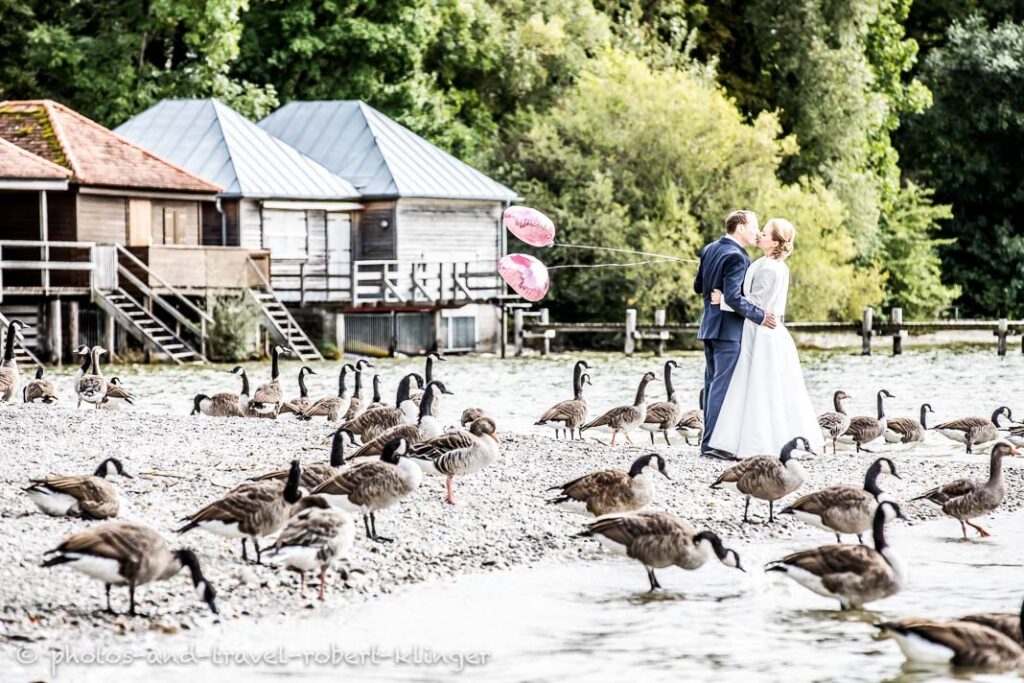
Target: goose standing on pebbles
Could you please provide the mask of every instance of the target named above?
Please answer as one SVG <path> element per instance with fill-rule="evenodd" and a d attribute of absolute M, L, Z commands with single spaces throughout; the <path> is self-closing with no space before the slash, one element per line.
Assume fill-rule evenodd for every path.
<path fill-rule="evenodd" d="M 650 433 L 651 445 L 654 446 L 656 432 L 662 432 L 667 446 L 671 444 L 668 437 L 668 431 L 676 427 L 680 419 L 682 410 L 678 402 L 672 381 L 672 369 L 679 367 L 678 362 L 674 360 L 667 360 L 664 367 L 664 379 L 667 401 L 655 403 L 647 407 L 645 418 L 640 427 Z"/>
<path fill-rule="evenodd" d="M 872 442 L 886 434 L 887 419 L 884 412 L 884 398 L 895 398 L 888 390 L 883 389 L 878 392 L 876 397 L 877 409 L 877 418 L 862 416 L 855 417 L 850 420 L 850 427 L 837 439 L 845 444 L 856 445 L 856 452 L 872 452 L 862 446 Z"/>
<path fill-rule="evenodd" d="M 435 352 L 427 353 L 423 378 L 425 384 L 434 381 L 433 370 L 433 366 L 434 362 L 447 362 L 446 358 L 440 354 Z M 425 391 L 422 384 L 420 386 L 421 391 L 415 391 L 411 393 L 410 399 L 418 409 Z M 440 413 L 441 397 L 435 394 L 434 399 L 435 403 L 432 407 L 432 414 L 439 415 Z"/>
<path fill-rule="evenodd" d="M 300 500 L 302 493 L 299 487 L 301 468 L 298 460 L 293 460 L 286 483 L 282 489 L 280 482 L 256 482 L 241 485 L 224 496 L 191 515 L 180 520 L 187 523 L 175 530 L 180 534 L 198 528 L 223 537 L 242 539 L 242 560 L 248 562 L 246 541 L 251 539 L 256 553 L 256 564 L 261 564 L 261 552 L 257 538 L 277 533 L 287 521 L 292 505 Z"/>
<path fill-rule="evenodd" d="M 134 616 L 136 612 L 135 590 L 138 586 L 171 578 L 187 567 L 190 571 L 193 587 L 214 613 L 218 613 L 215 601 L 216 591 L 203 575 L 198 558 L 193 551 L 186 549 L 171 551 L 162 536 L 151 528 L 133 522 L 109 522 L 75 533 L 46 554 L 51 556 L 42 563 L 42 567 L 66 566 L 103 582 L 106 589 L 106 611 L 113 613 L 110 603 L 110 590 L 113 585 L 127 585 L 129 590 L 129 614 Z"/>
<path fill-rule="evenodd" d="M 337 556 L 346 557 L 353 545 L 355 536 L 355 525 L 349 515 L 331 506 L 325 499 L 319 496 L 306 496 L 296 505 L 296 509 L 274 544 L 267 552 L 267 558 L 273 564 L 281 564 L 300 574 L 300 596 L 305 597 L 305 575 L 307 571 L 319 569 L 320 575 L 319 601 L 325 601 L 326 571 Z M 343 580 L 347 579 L 347 571 L 341 570 Z"/>
<path fill-rule="evenodd" d="M 859 545 L 831 545 L 795 553 L 767 565 L 766 571 L 780 572 L 817 594 L 838 599 L 843 610 L 860 608 L 865 604 L 893 595 L 901 590 L 907 577 L 905 565 L 886 540 L 885 525 L 894 519 L 905 519 L 898 505 L 891 501 L 882 501 L 877 507 L 873 522 L 874 549 Z"/>
<path fill-rule="evenodd" d="M 279 411 L 283 398 L 282 390 L 279 379 L 280 374 L 279 365 L 280 356 L 287 356 L 294 355 L 294 352 L 278 344 L 272 348 L 272 364 L 271 381 L 258 387 L 248 403 L 247 410 L 259 417 L 268 417 L 275 418 Z"/>
<path fill-rule="evenodd" d="M 23 401 L 26 403 L 35 403 L 52 404 L 58 400 L 58 396 L 55 388 L 50 380 L 44 378 L 44 368 L 40 365 L 36 371 L 35 378 L 29 381 L 23 389 Z"/>
<path fill-rule="evenodd" d="M 386 406 L 361 413 L 356 417 L 343 423 L 344 428 L 361 438 L 364 443 L 373 439 L 387 430 L 402 424 L 407 424 L 415 421 L 415 416 L 410 417 L 403 408 Z M 396 398 L 396 406 L 413 405 L 408 401 L 411 382 L 419 376 L 415 373 L 410 373 L 403 378 L 398 387 Z"/>
<path fill-rule="evenodd" d="M 353 365 L 347 363 L 342 366 L 339 376 L 338 396 L 321 398 L 311 404 L 299 417 L 308 421 L 314 417 L 325 417 L 330 422 L 335 422 L 348 412 L 352 399 L 348 396 L 347 379 L 347 372 L 356 370 Z"/>
<path fill-rule="evenodd" d="M 700 389 L 699 395 L 698 408 L 686 411 L 681 414 L 679 421 L 676 426 L 676 430 L 682 435 L 686 444 L 691 446 L 691 439 L 696 439 L 696 444 L 699 445 L 704 433 L 704 390 Z"/>
<path fill-rule="evenodd" d="M 614 407 L 596 419 L 584 425 L 579 429 L 580 433 L 585 430 L 604 426 L 612 432 L 611 445 L 614 446 L 618 433 L 623 432 L 628 443 L 633 445 L 630 435 L 630 431 L 634 430 L 642 424 L 645 418 L 647 410 L 646 395 L 646 388 L 649 383 L 658 380 L 653 372 L 647 371 L 640 382 L 633 405 Z"/>
<path fill-rule="evenodd" d="M 583 394 L 583 385 L 591 383 L 589 374 L 582 371 L 588 366 L 586 361 L 579 360 L 574 367 L 573 384 L 574 399 L 560 401 L 546 411 L 535 424 L 535 426 L 546 426 L 554 429 L 556 439 L 567 430 L 570 439 L 576 439 L 574 432 L 580 428 L 586 421 L 588 410 L 588 405 Z M 464 427 L 466 422 L 462 422 Z"/>
<path fill-rule="evenodd" d="M 696 532 L 693 526 L 683 519 L 666 512 L 650 511 L 606 516 L 589 523 L 586 530 L 575 536 L 580 537 L 594 537 L 604 546 L 614 552 L 638 560 L 645 566 L 650 584 L 650 593 L 661 588 L 653 570 L 674 566 L 689 570 L 697 569 L 705 564 L 712 553 L 725 565 L 743 571 L 739 556 L 735 551 L 725 547 L 716 533 L 709 531 Z"/>
<path fill-rule="evenodd" d="M 934 412 L 930 404 L 926 403 L 920 407 L 920 421 L 902 417 L 888 418 L 885 434 L 885 440 L 890 443 L 906 443 L 923 442 L 927 428 L 928 430 L 926 419 L 929 412 Z"/>
<path fill-rule="evenodd" d="M 348 435 L 351 445 L 355 443 L 353 435 L 343 428 L 338 428 L 332 436 L 328 463 L 320 462 L 306 465 L 301 468 L 300 485 L 308 491 L 312 491 L 325 481 L 329 479 L 339 472 L 345 463 L 344 440 L 344 435 Z M 272 481 L 287 481 L 291 468 L 285 468 L 266 473 L 252 478 L 251 480 L 259 482 Z"/>
<path fill-rule="evenodd" d="M 77 383 L 76 390 L 78 397 L 78 409 L 83 401 L 94 404 L 98 408 L 105 397 L 107 389 L 107 384 L 103 377 L 99 362 L 100 355 L 107 352 L 101 346 L 94 346 L 90 351 L 90 368 L 88 373 L 81 376 Z"/>
<path fill-rule="evenodd" d="M 887 474 L 899 479 L 894 463 L 889 458 L 879 458 L 867 470 L 863 488 L 843 485 L 832 486 L 799 498 L 791 505 L 783 509 L 780 514 L 792 515 L 801 521 L 818 528 L 835 534 L 837 543 L 841 543 L 841 534 L 855 534 L 859 542 L 863 544 L 862 534 L 872 527 L 875 511 L 879 502 L 891 498 L 878 487 L 877 479 L 880 474 Z"/>
<path fill-rule="evenodd" d="M 831 439 L 833 446 L 833 453 L 837 453 L 837 439 L 850 428 L 851 417 L 845 412 L 844 401 L 853 398 L 843 390 L 834 392 L 833 401 L 834 410 L 819 415 L 817 419 L 822 432 L 823 437 L 827 440 Z"/>
<path fill-rule="evenodd" d="M 471 423 L 468 431 L 464 430 L 446 433 L 414 446 L 412 458 L 427 474 L 446 476 L 447 503 L 455 504 L 452 486 L 453 477 L 472 474 L 489 466 L 498 458 L 500 441 L 497 434 L 495 421 L 488 417 L 482 417 Z"/>
<path fill-rule="evenodd" d="M 136 398 L 121 382 L 117 376 L 111 378 L 107 384 L 106 393 L 102 403 L 111 406 L 119 406 L 123 404 L 133 405 Z"/>
<path fill-rule="evenodd" d="M 973 454 L 973 446 L 995 441 L 999 438 L 999 418 L 1005 416 L 1008 421 L 1013 422 L 1012 413 L 1009 407 L 1003 406 L 995 410 L 990 419 L 979 417 L 969 417 L 942 423 L 932 429 L 952 440 L 966 444 L 966 453 Z"/>
<path fill-rule="evenodd" d="M 280 413 L 295 414 L 301 414 L 310 407 L 311 402 L 305 380 L 306 375 L 317 374 L 315 371 L 307 366 L 302 366 L 299 371 L 298 376 L 298 384 L 300 392 L 300 396 L 282 404 Z"/>
<path fill-rule="evenodd" d="M 799 462 L 800 457 L 816 455 L 804 437 L 797 437 L 786 443 L 778 457 L 764 455 L 747 458 L 725 470 L 711 486 L 712 489 L 728 488 L 736 490 L 745 495 L 743 522 L 748 522 L 748 511 L 751 497 L 769 501 L 769 523 L 774 520 L 773 509 L 774 501 L 782 498 L 798 489 L 804 481 L 805 473 Z"/>
<path fill-rule="evenodd" d="M 1002 458 L 1021 454 L 1014 446 L 1005 442 L 998 442 L 993 446 L 990 457 L 990 473 L 987 481 L 964 478 L 932 489 L 911 500 L 925 500 L 940 506 L 945 514 L 960 521 L 964 539 L 967 538 L 966 526 L 970 526 L 979 532 L 979 536 L 986 537 L 992 535 L 980 526 L 971 522 L 971 519 L 989 514 L 1001 505 L 1005 495 L 1005 486 L 1002 473 Z"/>
<path fill-rule="evenodd" d="M 482 409 L 478 408 L 467 408 L 461 413 L 460 422 L 461 427 L 466 428 L 467 426 L 478 418 L 487 416 L 486 412 Z"/>
<path fill-rule="evenodd" d="M 546 503 L 571 512 L 597 517 L 609 514 L 638 511 L 650 504 L 654 498 L 655 486 L 648 472 L 653 470 L 670 479 L 666 471 L 664 458 L 655 452 L 636 458 L 628 472 L 616 469 L 600 470 L 558 486 L 550 487 L 549 491 L 559 490 L 558 495 Z"/>
<path fill-rule="evenodd" d="M 877 624 L 882 634 L 894 639 L 908 661 L 932 665 L 938 664 L 964 668 L 1005 671 L 1024 667 L 1024 648 L 1005 634 L 987 626 L 967 619 L 947 622 L 916 618 L 908 618 Z"/>
<path fill-rule="evenodd" d="M 366 368 L 374 368 L 374 365 L 365 359 L 358 359 L 355 365 L 355 383 L 354 394 L 349 403 L 349 407 L 344 416 L 345 421 L 353 419 L 362 413 L 365 409 L 367 404 L 363 398 L 362 372 Z"/>
<path fill-rule="evenodd" d="M 445 391 L 444 383 L 436 380 L 428 384 L 419 407 L 419 415 L 416 424 L 401 424 L 390 428 L 369 440 L 364 440 L 363 445 L 352 454 L 352 458 L 357 458 L 382 454 L 385 447 L 388 443 L 396 439 L 405 439 L 409 446 L 414 446 L 424 441 L 441 435 L 444 431 L 436 418 L 430 413 L 434 404 L 433 395 L 436 391 Z"/>
<path fill-rule="evenodd" d="M 0 365 L 0 402 L 9 402 L 14 400 L 20 389 L 20 376 L 14 352 L 14 345 L 18 334 L 21 329 L 29 327 L 21 321 L 16 319 L 9 322 L 7 329 L 3 356 Z"/>
<path fill-rule="evenodd" d="M 116 517 L 119 511 L 119 502 L 117 489 L 106 479 L 116 474 L 126 478 L 132 478 L 123 468 L 122 463 L 116 458 L 111 457 L 104 460 L 91 475 L 60 475 L 43 479 L 31 479 L 30 486 L 23 490 L 41 511 L 50 516 L 73 516 L 96 520 Z"/>

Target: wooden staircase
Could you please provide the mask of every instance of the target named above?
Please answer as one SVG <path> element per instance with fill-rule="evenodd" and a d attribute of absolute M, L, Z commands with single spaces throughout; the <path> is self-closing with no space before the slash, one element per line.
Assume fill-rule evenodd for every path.
<path fill-rule="evenodd" d="M 273 291 L 262 287 L 250 287 L 248 292 L 260 309 L 265 325 L 277 342 L 291 349 L 303 361 L 323 361 L 323 356 L 298 324 L 285 306 L 277 297 Z"/>
<path fill-rule="evenodd" d="M 104 311 L 110 315 L 130 334 L 152 352 L 162 355 L 178 364 L 208 362 L 205 356 L 172 330 L 124 289 L 120 287 L 112 290 L 93 289 L 94 300 Z"/>

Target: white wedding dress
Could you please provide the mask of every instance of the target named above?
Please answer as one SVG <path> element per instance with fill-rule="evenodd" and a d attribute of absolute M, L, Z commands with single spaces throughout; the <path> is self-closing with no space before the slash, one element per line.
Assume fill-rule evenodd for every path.
<path fill-rule="evenodd" d="M 709 442 L 710 446 L 743 457 L 762 455 L 777 455 L 788 441 L 798 436 L 804 437 L 816 452 L 822 453 L 823 439 L 816 416 L 806 391 L 795 343 L 783 323 L 786 308 L 789 282 L 789 270 L 784 261 L 763 257 L 749 266 L 744 281 L 744 295 L 749 301 L 776 316 L 777 326 L 773 330 L 745 320 L 738 362 L 729 385 L 716 426 Z M 732 310 L 723 302 L 723 310 Z"/>

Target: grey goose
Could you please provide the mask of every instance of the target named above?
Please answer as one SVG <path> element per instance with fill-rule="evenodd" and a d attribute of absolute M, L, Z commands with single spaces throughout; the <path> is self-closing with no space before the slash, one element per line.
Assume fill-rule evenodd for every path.
<path fill-rule="evenodd" d="M 824 438 L 833 442 L 833 452 L 836 453 L 838 438 L 846 432 L 850 425 L 851 419 L 844 408 L 844 401 L 853 397 L 842 390 L 837 390 L 833 396 L 833 411 L 824 413 L 818 416 L 818 423 Z"/>
<path fill-rule="evenodd" d="M 887 420 L 884 409 L 884 398 L 895 398 L 892 394 L 883 388 L 876 394 L 877 418 L 861 416 L 851 418 L 849 426 L 845 432 L 839 436 L 838 441 L 856 446 L 856 452 L 871 452 L 863 446 L 884 436 L 886 430 Z"/>
<path fill-rule="evenodd" d="M 927 429 L 927 413 L 935 413 L 929 403 L 924 403 L 920 408 L 920 420 L 902 417 L 888 418 L 884 436 L 886 441 L 890 443 L 908 443 L 923 442 Z"/>
<path fill-rule="evenodd" d="M 426 474 L 446 476 L 446 503 L 456 504 L 453 492 L 453 479 L 457 476 L 465 476 L 481 470 L 491 465 L 498 458 L 500 441 L 496 429 L 496 424 L 491 417 L 482 417 L 471 423 L 468 430 L 460 430 L 446 433 L 413 446 L 411 458 Z"/>
<path fill-rule="evenodd" d="M 119 511 L 119 502 L 117 489 L 106 479 L 115 474 L 128 478 L 132 478 L 124 469 L 119 459 L 111 457 L 104 460 L 91 475 L 61 475 L 45 478 L 30 480 L 30 486 L 23 490 L 41 511 L 50 516 L 74 516 L 97 520 L 116 517 Z"/>
<path fill-rule="evenodd" d="M 967 417 L 942 423 L 934 426 L 933 430 L 952 440 L 964 443 L 968 454 L 973 453 L 973 446 L 994 441 L 999 438 L 1000 418 L 1005 416 L 1008 421 L 1013 422 L 1012 413 L 1009 407 L 1001 406 L 994 411 L 990 419 L 979 417 Z"/>
<path fill-rule="evenodd" d="M 575 438 L 574 432 L 587 421 L 588 406 L 583 394 L 583 385 L 590 382 L 589 375 L 583 372 L 591 367 L 586 360 L 578 360 L 574 365 L 572 382 L 573 398 L 561 401 L 549 408 L 534 425 L 539 426 L 544 426 L 554 429 L 556 439 L 567 430 L 570 439 Z M 473 419 L 461 423 L 465 425 Z"/>
<path fill-rule="evenodd" d="M 615 445 L 616 438 L 619 432 L 624 433 L 627 442 L 632 445 L 630 433 L 641 425 L 645 418 L 647 409 L 646 394 L 646 388 L 649 383 L 658 380 L 653 372 L 648 371 L 642 376 L 633 404 L 613 408 L 580 428 L 580 433 L 585 430 L 601 427 L 606 428 L 612 432 L 611 445 Z"/>
<path fill-rule="evenodd" d="M 764 455 L 747 458 L 726 469 L 711 486 L 712 489 L 733 489 L 745 495 L 745 503 L 743 521 L 748 523 L 748 514 L 751 497 L 769 501 L 769 522 L 774 520 L 773 506 L 775 501 L 797 490 L 804 481 L 805 473 L 799 461 L 803 457 L 815 454 L 805 437 L 796 437 L 783 446 L 778 457 Z"/>
<path fill-rule="evenodd" d="M 37 368 L 34 379 L 30 380 L 22 389 L 24 403 L 36 403 L 51 404 L 57 401 L 59 397 L 52 382 L 44 377 L 44 368 L 41 366 Z"/>
<path fill-rule="evenodd" d="M 672 380 L 672 369 L 679 367 L 678 361 L 669 359 L 664 366 L 664 381 L 667 400 L 649 405 L 644 420 L 639 426 L 650 433 L 651 445 L 655 444 L 655 433 L 661 432 L 667 445 L 671 445 L 668 434 L 668 430 L 676 428 L 683 411 L 679 405 Z"/>
<path fill-rule="evenodd" d="M 669 479 L 665 466 L 665 460 L 659 453 L 649 453 L 636 459 L 628 472 L 616 469 L 599 470 L 558 486 L 550 487 L 548 491 L 558 491 L 558 495 L 546 502 L 566 511 L 597 517 L 609 514 L 638 511 L 651 503 L 654 497 L 655 487 L 649 472 L 656 472 Z"/>
<path fill-rule="evenodd" d="M 280 564 L 300 574 L 300 596 L 304 597 L 306 571 L 319 570 L 320 585 L 318 600 L 325 601 L 326 571 L 337 557 L 346 557 L 354 544 L 355 526 L 349 515 L 333 507 L 321 496 L 305 496 L 297 503 L 292 515 L 272 546 L 266 553 L 268 561 L 273 564 Z M 342 570 L 342 578 L 347 579 L 347 572 Z"/>

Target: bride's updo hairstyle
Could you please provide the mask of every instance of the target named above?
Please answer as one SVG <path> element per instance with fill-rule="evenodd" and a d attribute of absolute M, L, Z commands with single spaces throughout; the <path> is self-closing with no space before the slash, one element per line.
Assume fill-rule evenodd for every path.
<path fill-rule="evenodd" d="M 780 218 L 774 218 L 769 220 L 765 226 L 765 230 L 772 238 L 777 243 L 770 255 L 774 258 L 784 260 L 790 256 L 793 250 L 796 231 L 794 227 L 788 220 Z"/>

